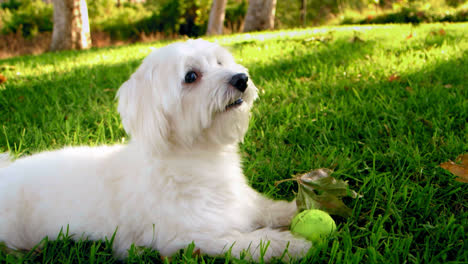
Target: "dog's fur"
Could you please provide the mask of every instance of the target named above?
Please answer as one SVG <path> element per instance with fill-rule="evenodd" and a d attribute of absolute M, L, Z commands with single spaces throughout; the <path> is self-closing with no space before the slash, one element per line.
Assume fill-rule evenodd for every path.
<path fill-rule="evenodd" d="M 87 238 L 95 240 L 112 237 L 117 228 L 113 250 L 123 258 L 131 244 L 157 249 L 164 255 L 170 255 L 192 242 L 204 253 L 216 255 L 231 249 L 233 255 L 238 257 L 247 248 L 254 259 L 259 259 L 261 244 L 270 241 L 265 259 L 281 255 L 286 247 L 292 257 L 302 257 L 311 246 L 309 242 L 277 228 L 287 226 L 296 211 L 295 203 L 269 200 L 248 186 L 242 172 L 237 145 L 243 138 L 248 127 L 250 111 L 258 91 L 250 80 L 244 93 L 228 84 L 233 75 L 248 72 L 245 68 L 235 63 L 231 55 L 216 44 L 200 40 L 190 40 L 184 43 L 175 43 L 152 52 L 118 92 L 118 108 L 125 129 L 132 139 L 128 145 L 89 147 L 68 147 L 60 150 L 40 153 L 11 162 L 5 154 L 0 155 L 0 239 L 12 248 L 29 249 L 46 237 L 54 239 L 62 228 L 68 228 L 74 239 Z M 193 83 L 184 83 L 184 77 L 188 71 L 195 71 L 199 78 Z M 240 97 L 245 101 L 241 105 L 226 110 L 226 106 Z"/>

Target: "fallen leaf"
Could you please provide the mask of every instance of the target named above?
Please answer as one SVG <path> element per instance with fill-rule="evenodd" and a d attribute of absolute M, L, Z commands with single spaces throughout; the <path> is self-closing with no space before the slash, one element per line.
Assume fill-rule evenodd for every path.
<path fill-rule="evenodd" d="M 388 134 L 390 137 L 391 133 L 391 129 L 388 125 L 384 123 L 383 125 L 387 132 L 387 136 Z"/>
<path fill-rule="evenodd" d="M 348 217 L 352 215 L 352 210 L 343 203 L 342 197 L 351 197 L 353 198 L 362 197 L 354 191 L 350 189 L 348 183 L 342 180 L 338 180 L 328 175 L 333 171 L 327 169 L 318 169 L 292 178 L 284 181 L 292 180 L 296 180 L 299 186 L 296 201 L 297 206 L 299 211 L 311 209 L 319 209 L 327 212 L 333 215 L 339 215 L 343 217 Z M 283 181 L 275 183 L 277 184 Z"/>
<path fill-rule="evenodd" d="M 451 84 L 447 84 L 443 86 L 448 89 L 453 87 L 452 86 Z"/>
<path fill-rule="evenodd" d="M 397 74 L 393 74 L 389 76 L 388 79 L 389 82 L 392 82 L 400 79 L 400 76 L 396 75 Z"/>
<path fill-rule="evenodd" d="M 0 74 L 0 84 L 4 83 L 8 80 L 7 79 L 4 75 Z"/>
<path fill-rule="evenodd" d="M 440 29 L 438 33 L 440 34 L 438 35 L 446 35 L 446 31 L 444 29 Z"/>
<path fill-rule="evenodd" d="M 466 154 L 459 155 L 456 160 L 456 162 L 450 161 L 440 164 L 440 167 L 450 172 L 456 176 L 455 180 L 461 182 L 468 183 L 468 153 L 464 153 Z"/>
<path fill-rule="evenodd" d="M 413 34 L 411 33 L 407 36 L 406 37 L 407 40 L 412 38 L 413 36 Z"/>
<path fill-rule="evenodd" d="M 297 79 L 298 81 L 303 82 L 309 82 L 314 80 L 316 78 L 312 76 L 308 77 L 301 77 Z"/>
<path fill-rule="evenodd" d="M 353 36 L 349 41 L 351 43 L 360 43 L 365 42 L 364 40 L 357 36 Z"/>
<path fill-rule="evenodd" d="M 433 127 L 433 123 L 430 121 L 423 118 L 420 118 L 419 121 L 420 121 L 427 127 L 431 128 Z"/>
<path fill-rule="evenodd" d="M 463 166 L 468 167 L 468 153 L 464 153 L 466 154 L 462 154 L 457 157 L 456 162 L 461 163 Z"/>
<path fill-rule="evenodd" d="M 201 256 L 201 251 L 199 247 L 198 249 L 194 251 L 192 256 Z"/>

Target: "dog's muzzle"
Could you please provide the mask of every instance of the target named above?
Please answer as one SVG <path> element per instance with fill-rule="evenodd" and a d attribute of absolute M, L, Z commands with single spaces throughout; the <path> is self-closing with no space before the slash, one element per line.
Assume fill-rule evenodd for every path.
<path fill-rule="evenodd" d="M 242 73 L 238 73 L 233 76 L 229 82 L 229 84 L 230 84 L 238 90 L 242 92 L 244 92 L 245 91 L 247 87 L 248 77 L 246 74 Z"/>

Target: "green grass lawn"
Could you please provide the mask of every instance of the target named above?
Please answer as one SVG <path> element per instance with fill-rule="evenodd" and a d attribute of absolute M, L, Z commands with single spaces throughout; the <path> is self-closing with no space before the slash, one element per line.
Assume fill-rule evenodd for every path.
<path fill-rule="evenodd" d="M 254 188 L 275 199 L 294 199 L 295 182 L 285 182 L 275 188 L 274 182 L 316 168 L 332 168 L 334 177 L 347 180 L 364 198 L 344 201 L 353 209 L 353 215 L 346 219 L 337 216 L 338 232 L 325 247 L 309 251 L 309 257 L 301 262 L 357 263 L 468 263 L 467 229 L 468 225 L 468 185 L 454 181 L 454 176 L 440 168 L 439 164 L 468 151 L 468 24 L 399 25 L 317 28 L 221 37 L 212 39 L 229 48 L 240 63 L 249 68 L 252 78 L 259 89 L 260 98 L 254 108 L 250 128 L 241 149 L 245 174 Z M 88 145 L 113 144 L 128 141 L 116 110 L 115 93 L 150 51 L 150 46 L 159 47 L 168 43 L 160 42 L 76 52 L 51 53 L 0 60 L 0 73 L 7 77 L 7 82 L 0 85 L 0 152 L 7 151 L 19 156 L 69 145 Z M 74 243 L 64 235 L 61 241 L 43 241 L 42 248 L 28 252 L 15 252 L 5 249 L 0 250 L 0 262 L 20 262 L 115 263 L 111 255 L 110 242 L 85 241 Z M 172 261 L 219 263 L 233 261 L 230 257 L 220 258 L 193 255 L 190 248 L 172 257 Z M 132 247 L 128 262 L 163 262 L 157 252 Z"/>

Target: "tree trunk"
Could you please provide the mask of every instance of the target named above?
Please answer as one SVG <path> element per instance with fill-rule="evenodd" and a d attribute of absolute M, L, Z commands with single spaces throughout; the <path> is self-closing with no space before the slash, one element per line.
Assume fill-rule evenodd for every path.
<path fill-rule="evenodd" d="M 210 14 L 207 31 L 207 35 L 219 35 L 223 33 L 225 15 L 225 11 L 227 2 L 227 0 L 213 0 L 212 6 L 211 7 Z"/>
<path fill-rule="evenodd" d="M 87 49 L 91 47 L 90 27 L 89 26 L 87 6 L 85 0 L 53 0 L 54 10 L 53 19 L 54 19 L 52 39 L 50 47 L 50 51 L 74 49 Z"/>
<path fill-rule="evenodd" d="M 244 28 L 244 32 L 256 31 L 263 30 L 269 30 L 274 29 L 274 24 L 276 4 L 276 0 L 250 0 L 245 20 Z"/>
<path fill-rule="evenodd" d="M 301 2 L 301 8 L 300 12 L 301 16 L 301 23 L 304 28 L 306 26 L 306 22 L 307 6 L 307 0 L 300 0 Z"/>

